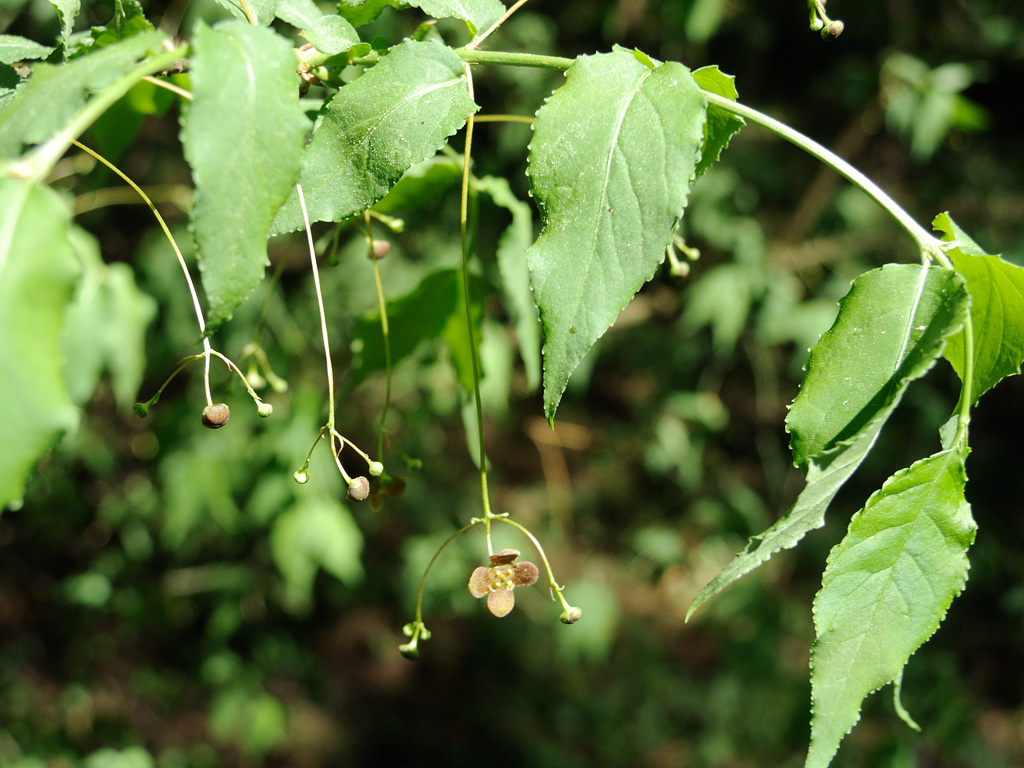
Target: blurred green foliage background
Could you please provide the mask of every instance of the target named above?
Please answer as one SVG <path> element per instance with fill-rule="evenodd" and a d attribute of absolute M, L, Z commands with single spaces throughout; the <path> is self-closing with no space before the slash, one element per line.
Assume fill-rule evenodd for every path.
<path fill-rule="evenodd" d="M 271 242 L 272 264 L 287 260 L 275 291 L 268 280 L 216 337 L 216 346 L 239 361 L 265 308 L 264 346 L 288 390 L 266 394 L 276 412 L 260 421 L 241 386 L 215 367 L 215 397 L 232 405 L 231 424 L 216 433 L 201 429 L 202 383 L 198 368 L 175 380 L 144 421 L 131 413 L 198 344 L 190 300 L 173 255 L 147 212 L 108 171 L 73 152 L 60 167 L 83 229 L 79 249 L 109 312 L 80 311 L 69 327 L 69 382 L 82 407 L 80 426 L 40 461 L 21 509 L 0 515 L 0 765 L 118 767 L 294 766 L 518 763 L 534 766 L 800 766 L 808 737 L 810 606 L 827 554 L 850 516 L 890 473 L 932 449 L 958 390 L 945 363 L 912 389 L 869 460 L 833 505 L 828 526 L 717 598 L 688 625 L 682 619 L 694 594 L 747 540 L 787 509 L 802 483 L 789 460 L 783 423 L 808 348 L 828 326 L 852 277 L 883 262 L 915 259 L 912 244 L 860 193 L 768 133 L 747 127 L 696 188 L 682 227 L 688 244 L 701 250 L 687 278 L 656 274 L 577 372 L 551 433 L 516 352 L 506 309 L 493 295 L 484 303 L 485 430 L 493 505 L 536 531 L 583 621 L 564 627 L 541 587 L 519 592 L 513 614 L 497 621 L 465 589 L 470 572 L 487 556 L 481 535 L 472 532 L 447 549 L 426 583 L 425 620 L 433 635 L 415 664 L 397 654 L 423 567 L 446 537 L 480 511 L 479 483 L 461 417 L 465 400 L 444 342 L 422 344 L 396 368 L 389 428 L 388 470 L 409 474 L 407 491 L 377 511 L 350 503 L 323 447 L 315 454 L 307 486 L 292 480 L 327 413 L 317 308 L 299 236 Z M 828 10 L 847 24 L 843 36 L 827 43 L 808 30 L 805 4 L 716 0 L 532 0 L 489 41 L 489 48 L 573 56 L 623 44 L 695 68 L 713 63 L 736 77 L 741 101 L 777 116 L 838 151 L 886 188 L 923 223 L 945 209 L 987 250 L 1024 262 L 1024 166 L 1016 104 L 1024 71 L 1024 13 L 1014 0 L 833 0 Z M 835 766 L 990 768 L 1024 765 L 1024 473 L 1018 472 L 1024 391 L 1014 378 L 985 398 L 973 424 L 968 495 L 980 526 L 969 585 L 932 641 L 910 660 L 902 699 L 925 731 L 914 735 L 894 715 L 888 692 L 872 697 Z M 161 92 L 138 89 L 86 137 L 157 198 L 185 246 L 189 174 L 177 140 L 177 107 Z M 387 296 L 404 296 L 428 273 L 458 265 L 457 188 L 442 169 L 426 192 L 389 202 L 406 224 L 381 265 Z M 363 242 L 345 229 L 335 264 L 322 273 L 336 369 L 342 378 L 354 359 L 353 332 L 377 303 Z M 557 72 L 477 67 L 475 89 L 484 111 L 531 115 L 563 77 Z M 480 124 L 474 149 L 475 173 L 507 177 L 517 196 L 527 200 L 525 124 Z M 371 373 L 339 400 L 339 428 L 370 450 L 383 397 L 383 376 Z M 59 28 L 49 3 L 0 0 L 0 31 L 49 43 Z M 478 271 L 486 285 L 509 213 L 481 195 L 476 202 Z M 211 1 L 143 4 L 151 21 L 171 31 L 227 15 Z M 397 42 L 420 24 L 418 11 L 387 11 L 369 32 Z M 78 28 L 107 23 L 112 5 L 86 2 Z M 500 525 L 495 544 L 531 549 Z M 438 30 L 453 44 L 463 33 L 447 21 Z M 334 232 L 316 230 L 326 250 Z M 400 456 L 423 462 L 407 472 Z"/>

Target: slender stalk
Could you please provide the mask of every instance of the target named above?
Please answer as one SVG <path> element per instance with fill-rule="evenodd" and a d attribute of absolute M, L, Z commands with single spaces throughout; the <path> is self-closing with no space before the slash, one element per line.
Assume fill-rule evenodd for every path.
<path fill-rule="evenodd" d="M 377 303 L 381 313 L 381 335 L 384 339 L 384 406 L 381 410 L 381 418 L 377 425 L 377 461 L 384 461 L 384 424 L 387 419 L 388 408 L 391 403 L 391 335 L 388 329 L 387 320 L 387 304 L 384 300 L 384 287 L 381 281 L 381 271 L 378 257 L 374 251 L 374 243 L 373 230 L 369 210 L 365 215 L 365 221 L 367 228 L 367 245 L 370 250 L 370 260 L 374 266 L 374 284 L 377 288 Z"/>
<path fill-rule="evenodd" d="M 210 382 L 210 371 L 212 352 L 212 347 L 208 336 L 204 335 L 202 339 L 204 348 L 204 373 L 203 377 L 204 385 L 204 391 L 207 405 L 212 407 L 213 403 Z"/>
<path fill-rule="evenodd" d="M 197 354 L 185 358 L 180 362 L 178 366 L 163 383 L 157 391 L 144 405 L 147 406 L 156 404 L 159 400 L 163 392 L 166 388 L 177 375 L 189 365 L 204 356 L 203 354 Z"/>
<path fill-rule="evenodd" d="M 424 570 L 419 587 L 416 606 L 416 623 L 422 625 L 422 600 L 426 581 L 430 570 L 442 551 L 453 541 L 464 533 L 484 522 L 478 519 L 471 522 L 452 534 L 446 539 L 435 553 Z"/>
<path fill-rule="evenodd" d="M 914 239 L 922 253 L 934 256 L 940 241 L 917 223 L 912 217 L 875 183 L 845 160 L 823 146 L 785 124 L 758 111 L 727 98 L 705 91 L 704 95 L 708 102 L 765 128 L 802 149 L 831 167 L 865 192 L 893 217 Z"/>
<path fill-rule="evenodd" d="M 554 577 L 552 569 L 542 546 L 537 538 L 525 527 L 519 523 L 507 517 L 496 517 L 495 519 L 499 520 L 516 528 L 528 537 L 538 551 L 547 572 L 549 579 L 549 586 L 552 592 L 560 602 L 564 610 L 569 611 L 572 607 L 565 599 L 562 593 L 562 588 L 557 582 Z"/>
<path fill-rule="evenodd" d="M 475 115 L 474 118 L 476 123 L 485 122 L 515 122 L 531 124 L 534 122 L 534 117 L 522 115 L 504 114 L 489 114 L 487 115 Z"/>
<path fill-rule="evenodd" d="M 189 101 L 193 101 L 193 95 L 188 91 L 174 84 L 152 76 L 147 75 L 141 79 L 170 91 L 182 98 Z"/>
<path fill-rule="evenodd" d="M 476 38 L 465 47 L 468 49 L 474 49 L 478 46 L 495 31 L 512 15 L 528 1 L 526 0 L 516 0 L 518 1 L 508 8 L 503 15 L 486 30 L 482 34 L 478 34 Z"/>
<path fill-rule="evenodd" d="M 328 385 L 329 411 L 327 427 L 330 433 L 330 440 L 333 453 L 337 462 L 337 449 L 335 427 L 335 404 L 333 370 L 330 353 L 328 333 L 320 280 L 316 260 L 315 247 L 313 242 L 308 214 L 301 184 L 296 184 L 301 211 L 302 210 L 310 257 L 311 265 L 320 317 Z"/>
<path fill-rule="evenodd" d="M 472 365 L 479 448 L 479 463 L 484 514 L 485 536 L 489 554 L 493 554 L 491 536 L 490 521 L 494 517 L 490 509 L 486 470 L 486 454 L 484 444 L 483 413 L 479 366 L 476 342 L 472 319 L 469 274 L 468 201 L 474 120 L 472 113 L 467 119 L 465 140 L 460 208 L 460 227 L 462 258 L 462 272 L 467 328 Z M 471 69 L 468 63 L 464 65 L 469 96 L 474 99 L 474 92 Z"/>
<path fill-rule="evenodd" d="M 137 194 L 133 189 L 120 187 L 110 187 L 78 195 L 75 199 L 72 209 L 73 216 L 110 206 L 136 204 L 140 202 Z M 186 213 L 191 205 L 192 189 L 182 184 L 166 184 L 164 185 L 147 185 L 147 193 L 151 201 L 171 204 Z"/>
<path fill-rule="evenodd" d="M 250 9 L 246 1 L 247 0 L 239 0 L 240 5 L 243 12 L 250 24 L 255 25 L 257 24 L 256 18 Z"/>
<path fill-rule="evenodd" d="M 960 398 L 957 430 L 953 444 L 966 445 L 973 397 L 974 342 L 973 335 L 973 326 L 970 307 L 968 311 L 963 328 L 964 344 L 964 371 Z"/>
<path fill-rule="evenodd" d="M 206 328 L 205 321 L 196 290 L 183 256 L 166 223 L 153 202 L 139 186 L 116 166 L 90 148 L 75 139 L 71 139 L 70 143 L 87 153 L 110 169 L 134 190 L 150 209 L 175 253 L 186 280 L 201 333 L 205 337 Z M 209 391 L 207 395 L 209 400 Z"/>
<path fill-rule="evenodd" d="M 475 50 L 467 47 L 454 50 L 465 63 L 472 63 L 520 66 L 558 70 L 565 70 L 574 63 L 575 59 L 516 52 L 486 51 Z"/>
<path fill-rule="evenodd" d="M 704 95 L 709 103 L 761 126 L 792 143 L 828 165 L 864 191 L 891 215 L 914 239 L 922 253 L 932 259 L 940 259 L 941 250 L 940 241 L 917 223 L 912 217 L 875 183 L 845 160 L 815 141 L 786 125 L 754 109 L 705 90 Z M 498 52 L 473 50 L 469 46 L 455 50 L 464 62 L 531 67 L 564 70 L 573 64 L 574 59 L 523 53 Z"/>

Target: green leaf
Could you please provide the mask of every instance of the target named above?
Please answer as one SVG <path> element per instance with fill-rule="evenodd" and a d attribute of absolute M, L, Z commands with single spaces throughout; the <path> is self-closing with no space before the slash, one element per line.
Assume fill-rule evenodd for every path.
<path fill-rule="evenodd" d="M 695 330 L 706 327 L 711 328 L 712 346 L 716 353 L 732 354 L 739 341 L 758 295 L 756 276 L 749 265 L 737 261 L 711 267 L 694 282 L 687 293 L 683 318 L 687 327 Z"/>
<path fill-rule="evenodd" d="M 696 176 L 700 177 L 710 166 L 720 158 L 721 153 L 728 145 L 731 139 L 746 123 L 743 119 L 715 105 L 708 104 L 702 154 L 697 166 Z M 735 77 L 722 73 L 717 66 L 709 66 L 693 71 L 693 78 L 701 89 L 735 101 L 739 97 L 735 87 Z"/>
<path fill-rule="evenodd" d="M 322 15 L 313 0 L 283 0 L 277 8 L 277 17 L 300 29 L 302 35 L 318 50 L 328 55 L 335 55 L 350 49 L 359 42 L 358 34 L 350 22 L 336 14 Z"/>
<path fill-rule="evenodd" d="M 262 27 L 268 26 L 274 19 L 281 0 L 217 0 L 217 3 L 227 10 L 238 19 Z M 244 8 L 248 7 L 248 15 Z"/>
<path fill-rule="evenodd" d="M 272 557 L 294 597 L 294 604 L 301 609 L 307 607 L 311 601 L 314 581 L 317 571 L 321 569 L 349 585 L 357 583 L 364 577 L 360 558 L 363 541 L 362 535 L 348 510 L 338 501 L 329 497 L 318 498 L 305 496 L 277 519 L 270 534 L 270 544 Z"/>
<path fill-rule="evenodd" d="M 703 140 L 705 100 L 687 69 L 674 61 L 651 68 L 630 52 L 618 49 L 615 53 L 580 57 L 567 71 L 567 81 L 537 113 L 529 158 L 530 184 L 542 216 L 543 232 L 528 252 L 532 283 L 544 330 L 544 398 L 546 415 L 551 420 L 574 368 L 660 264 L 683 211 Z"/>
<path fill-rule="evenodd" d="M 703 602 L 764 562 L 779 550 L 795 546 L 807 532 L 823 526 L 827 507 L 843 484 L 861 464 L 911 381 L 923 375 L 933 366 L 949 337 L 961 328 L 967 309 L 967 295 L 962 280 L 952 270 L 911 265 L 891 265 L 860 275 L 842 301 L 835 323 L 812 350 L 805 379 L 786 422 L 791 432 L 797 464 L 806 472 L 806 485 L 789 512 L 764 532 L 750 539 L 748 545 L 696 596 L 688 612 L 689 617 Z"/>
<path fill-rule="evenodd" d="M 419 7 L 423 12 L 436 19 L 451 18 L 456 18 L 465 20 L 469 23 L 472 34 L 485 31 L 505 14 L 505 6 L 498 0 L 408 0 L 408 6 Z"/>
<path fill-rule="evenodd" d="M 61 42 L 66 54 L 75 22 L 80 10 L 81 6 L 80 0 L 50 0 L 50 4 L 53 6 L 57 13 L 61 28 Z"/>
<path fill-rule="evenodd" d="M 21 61 L 44 59 L 53 52 L 54 48 L 42 45 L 24 37 L 12 35 L 0 35 L 0 63 L 11 64 Z"/>
<path fill-rule="evenodd" d="M 539 386 L 541 373 L 539 318 L 530 287 L 529 266 L 526 257 L 526 252 L 533 239 L 533 226 L 532 211 L 528 204 L 515 197 L 507 180 L 499 177 L 485 176 L 477 180 L 478 188 L 490 195 L 493 202 L 512 213 L 512 222 L 502 235 L 498 243 L 497 259 L 506 307 L 517 335 L 520 354 L 524 363 L 528 384 L 531 390 Z"/>
<path fill-rule="evenodd" d="M 468 94 L 461 59 L 449 48 L 437 42 L 407 41 L 391 49 L 378 64 L 336 94 L 319 117 L 303 158 L 301 182 L 310 221 L 339 221 L 355 216 L 379 201 L 411 166 L 435 154 L 449 136 L 459 130 L 477 107 Z M 293 192 L 281 209 L 273 224 L 273 233 L 291 232 L 304 226 L 297 195 Z"/>
<path fill-rule="evenodd" d="M 197 27 L 192 60 L 192 88 L 194 99 L 183 116 L 182 139 L 186 158 L 192 169 L 196 188 L 192 219 L 204 288 L 210 303 L 208 321 L 212 327 L 230 318 L 235 307 L 247 298 L 263 278 L 267 263 L 266 242 L 270 222 L 296 181 L 307 122 L 299 106 L 294 52 L 285 40 L 270 30 L 231 20 L 212 30 L 204 25 Z"/>
<path fill-rule="evenodd" d="M 812 648 L 812 705 L 811 742 L 806 768 L 826 768 L 843 738 L 858 721 L 862 700 L 870 693 L 899 678 L 909 657 L 936 631 L 951 602 L 965 586 L 969 564 L 965 553 L 974 540 L 976 527 L 963 491 L 966 480 L 962 456 L 957 451 L 943 451 L 893 475 L 852 519 L 845 539 L 832 550 L 813 609 L 817 638 Z"/>
<path fill-rule="evenodd" d="M 972 406 L 987 391 L 1005 377 L 1019 373 L 1024 356 L 1024 269 L 985 252 L 958 227 L 946 212 L 934 218 L 933 227 L 943 233 L 943 239 L 956 244 L 946 251 L 956 270 L 965 279 L 972 303 L 973 371 L 971 386 L 971 402 Z M 967 367 L 964 331 L 951 338 L 944 354 L 962 380 Z"/>
<path fill-rule="evenodd" d="M 79 57 L 64 65 L 57 66 L 41 63 L 34 66 L 32 75 L 18 90 L 0 114 L 0 155 L 11 157 L 21 153 L 22 145 L 42 142 L 50 138 L 72 120 L 85 101 L 88 91 L 98 91 L 117 80 L 151 49 L 157 47 L 166 36 L 156 31 L 134 36 Z"/>
<path fill-rule="evenodd" d="M 395 0 L 341 0 L 338 9 L 339 15 L 345 18 L 355 27 L 359 27 L 376 20 L 382 11 L 389 6 L 400 9 L 408 7 L 405 3 Z"/>
<path fill-rule="evenodd" d="M 100 258 L 98 241 L 83 230 L 73 227 L 69 233 L 69 239 L 85 268 L 72 302 L 68 308 L 62 346 L 64 353 L 64 371 L 71 399 L 78 405 L 83 405 L 92 395 L 101 375 L 105 370 L 111 373 L 115 397 L 119 405 L 128 409 L 135 400 L 145 369 L 145 333 L 157 310 L 156 302 L 137 288 L 131 267 L 125 263 L 104 264 Z"/>
<path fill-rule="evenodd" d="M 0 508 L 20 503 L 26 479 L 36 459 L 47 449 L 60 431 L 75 426 L 77 416 L 63 379 L 60 343 L 66 309 L 79 268 L 66 238 L 70 214 L 65 204 L 53 190 L 10 178 L 0 178 L 0 419 L 6 439 L 0 441 Z"/>
<path fill-rule="evenodd" d="M 468 389 L 472 389 L 472 362 L 467 353 L 468 345 L 464 342 L 466 317 L 463 300 L 462 279 L 460 270 L 441 270 L 427 275 L 413 291 L 404 296 L 388 301 L 386 305 L 388 319 L 390 352 L 392 366 L 411 354 L 424 342 L 446 337 L 459 351 L 453 350 L 453 361 L 459 372 L 460 381 L 464 384 L 467 373 L 469 378 Z M 346 389 L 351 390 L 371 373 L 385 369 L 384 344 L 379 312 L 358 320 L 353 331 L 354 357 Z M 483 292 L 478 279 L 471 276 L 471 292 L 475 298 Z M 474 307 L 479 315 L 480 301 L 474 300 Z"/>
<path fill-rule="evenodd" d="M 92 27 L 91 34 L 94 40 L 93 47 L 101 47 L 137 34 L 154 30 L 153 25 L 146 19 L 143 9 L 137 0 L 115 0 L 114 16 L 110 23 L 104 27 Z"/>
<path fill-rule="evenodd" d="M 951 335 L 962 327 L 967 297 L 962 279 L 949 269 L 911 265 L 889 265 L 858 277 L 842 301 L 835 323 L 811 352 L 807 373 L 786 420 L 796 465 L 804 469 L 812 458 L 859 434 L 881 413 L 889 411 L 901 397 L 906 385 L 930 369 Z"/>

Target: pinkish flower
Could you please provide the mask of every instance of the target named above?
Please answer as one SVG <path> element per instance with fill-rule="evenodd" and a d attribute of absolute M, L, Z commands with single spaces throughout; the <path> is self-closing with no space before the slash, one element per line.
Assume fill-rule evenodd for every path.
<path fill-rule="evenodd" d="M 506 549 L 490 556 L 491 567 L 477 567 L 469 580 L 469 590 L 476 599 L 487 595 L 487 604 L 491 613 L 499 618 L 507 615 L 514 606 L 513 588 L 517 587 L 530 586 L 538 581 L 539 569 L 534 563 L 526 561 L 515 563 L 520 554 L 517 549 Z"/>

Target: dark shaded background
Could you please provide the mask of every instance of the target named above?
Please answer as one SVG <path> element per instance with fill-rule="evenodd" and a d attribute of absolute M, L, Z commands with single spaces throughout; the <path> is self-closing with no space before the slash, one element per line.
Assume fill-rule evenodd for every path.
<path fill-rule="evenodd" d="M 294 252 L 268 311 L 265 347 L 290 390 L 269 396 L 276 414 L 259 423 L 237 382 L 215 378 L 216 396 L 232 404 L 232 423 L 216 434 L 200 429 L 201 379 L 197 370 L 175 381 L 145 421 L 118 407 L 104 383 L 83 411 L 81 425 L 40 462 L 21 510 L 0 515 L 0 765 L 268 766 L 524 764 L 534 766 L 801 766 L 808 736 L 810 607 L 829 548 L 841 537 L 847 519 L 889 474 L 936 449 L 936 429 L 956 403 L 957 382 L 945 362 L 911 389 L 869 460 L 833 505 L 828 526 L 716 598 L 688 625 L 682 620 L 690 600 L 744 542 L 784 512 L 800 488 L 782 425 L 807 348 L 826 327 L 851 278 L 880 263 L 915 259 L 911 240 L 817 162 L 757 128 L 747 128 L 695 190 L 683 228 L 702 254 L 686 280 L 658 273 L 574 377 L 551 434 L 518 366 L 492 402 L 486 427 L 493 504 L 535 530 L 584 620 L 565 628 L 540 587 L 521 591 L 513 614 L 497 621 L 464 588 L 486 550 L 477 532 L 447 548 L 428 581 L 424 617 L 433 634 L 415 664 L 398 655 L 423 565 L 449 534 L 480 512 L 479 485 L 459 415 L 460 397 L 443 345 L 427 345 L 395 372 L 392 462 L 399 450 L 424 462 L 402 497 L 339 511 L 362 562 L 342 579 L 322 570 L 309 590 L 281 571 L 272 541 L 283 515 L 314 498 L 341 498 L 342 486 L 320 450 L 307 487 L 291 480 L 324 418 L 326 394 L 315 304 L 297 240 L 272 243 L 273 263 Z M 835 42 L 809 31 L 803 4 L 712 0 L 532 1 L 491 40 L 490 47 L 572 56 L 624 45 L 695 68 L 713 63 L 736 77 L 741 101 L 778 117 L 849 158 L 925 223 L 945 209 L 988 251 L 1023 260 L 1019 93 L 1024 67 L 1024 19 L 1017 2 L 833 1 L 830 9 L 847 27 Z M 1024 604 L 1020 453 L 1022 385 L 1012 378 L 984 398 L 973 421 L 968 493 L 979 527 L 968 586 L 933 639 L 909 662 L 902 700 L 925 730 L 915 735 L 894 715 L 888 690 L 872 697 L 833 765 L 955 768 L 1024 765 L 1021 669 Z M 147 336 L 144 399 L 197 342 L 189 300 L 172 255 L 141 205 L 85 209 L 76 220 L 98 238 L 106 261 L 127 261 L 160 310 Z M 385 289 L 399 295 L 427 270 L 457 263 L 456 192 L 450 191 L 409 211 L 384 267 Z M 348 366 L 351 324 L 374 302 L 365 256 L 347 231 L 338 265 L 323 274 L 337 371 Z M 146 120 L 118 163 L 142 185 L 188 185 L 174 108 Z M 484 112 L 533 113 L 561 74 L 477 68 L 477 95 Z M 477 172 L 505 175 L 525 199 L 526 126 L 481 125 L 474 150 Z M 340 428 L 366 448 L 372 446 L 383 386 L 376 377 L 339 401 Z M 0 0 L 0 31 L 50 41 L 57 30 L 50 5 Z M 218 335 L 216 347 L 239 359 L 268 294 L 262 288 Z M 481 199 L 477 245 L 486 276 L 507 214 Z M 144 5 L 151 20 L 223 17 L 216 5 Z M 412 10 L 386 13 L 372 31 L 397 42 L 422 19 Z M 117 180 L 95 169 L 59 182 L 81 201 Z M 496 361 L 510 359 L 504 309 L 496 299 L 486 305 Z M 911 83 L 893 70 L 893 54 L 913 56 L 925 79 Z M 79 28 L 108 21 L 110 7 L 98 2 L 85 10 Z M 186 214 L 167 203 L 161 207 L 186 243 Z M 937 69 L 963 65 L 951 97 Z M 463 40 L 456 24 L 442 23 L 439 31 L 453 44 Z"/>

